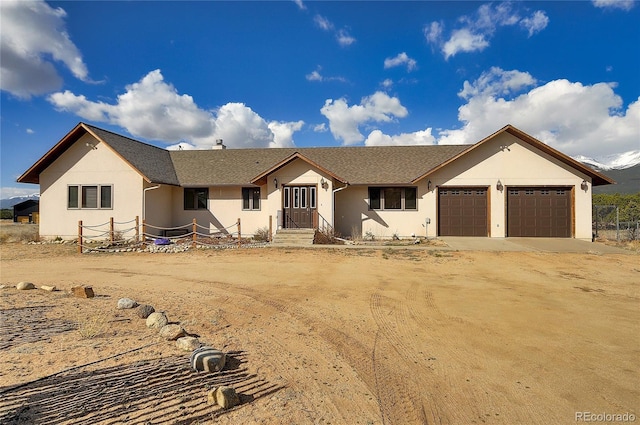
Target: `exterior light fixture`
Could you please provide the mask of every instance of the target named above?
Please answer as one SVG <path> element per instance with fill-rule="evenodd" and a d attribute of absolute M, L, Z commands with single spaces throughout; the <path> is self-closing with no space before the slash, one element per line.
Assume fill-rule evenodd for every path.
<path fill-rule="evenodd" d="M 427 184 L 428 188 L 428 191 L 431 191 L 432 185 L 431 179 L 430 181 L 429 179 Z"/>
<path fill-rule="evenodd" d="M 278 182 L 277 178 L 274 178 L 273 182 L 276 189 L 277 187 L 278 189 Z"/>
<path fill-rule="evenodd" d="M 498 179 L 496 186 L 497 190 L 501 192 L 503 191 L 504 187 L 501 181 L 499 180 Z"/>
<path fill-rule="evenodd" d="M 581 184 L 581 189 L 585 191 L 589 190 L 588 189 L 588 182 L 585 180 L 583 180 Z"/>
<path fill-rule="evenodd" d="M 95 144 L 87 142 L 86 145 L 86 146 L 91 148 L 93 150 L 97 150 L 97 148 Z"/>

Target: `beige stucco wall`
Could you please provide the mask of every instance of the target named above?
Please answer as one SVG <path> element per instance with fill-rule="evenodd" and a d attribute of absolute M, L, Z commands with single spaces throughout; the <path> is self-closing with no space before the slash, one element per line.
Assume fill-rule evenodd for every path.
<path fill-rule="evenodd" d="M 368 186 L 352 186 L 336 194 L 336 228 L 342 235 L 349 236 L 355 231 L 364 235 L 369 232 L 378 238 L 388 238 L 396 234 L 402 237 L 414 235 L 433 237 L 437 236 L 437 187 L 449 186 L 484 187 L 488 189 L 490 237 L 505 237 L 506 221 L 506 198 L 509 187 L 522 186 L 560 186 L 573 188 L 575 238 L 591 240 L 591 179 L 547 154 L 538 150 L 507 133 L 503 133 L 468 153 L 456 161 L 418 182 L 418 211 L 368 211 Z M 504 191 L 498 191 L 496 186 L 498 179 L 503 183 Z M 582 180 L 588 181 L 588 190 L 581 190 Z M 432 190 L 426 190 L 430 179 Z M 428 217 L 431 224 L 425 224 Z"/>
<path fill-rule="evenodd" d="M 429 205 L 430 199 L 427 195 L 426 182 L 422 181 L 415 185 L 406 185 L 417 188 L 417 210 L 369 210 L 368 196 L 368 186 L 351 186 L 336 193 L 336 229 L 344 237 L 354 237 L 358 235 L 365 236 L 368 232 L 377 239 L 388 239 L 396 235 L 402 238 L 414 236 L 427 236 L 427 229 L 430 233 L 429 236 L 435 236 L 432 224 L 426 225 L 426 218 L 431 218 L 431 222 L 434 223 L 433 216 L 428 214 L 431 209 Z"/>
<path fill-rule="evenodd" d="M 272 230 L 275 234 L 278 227 L 278 214 L 282 207 L 282 192 L 283 185 L 317 185 L 317 205 L 318 211 L 328 222 L 332 220 L 332 210 L 331 206 L 332 186 L 330 177 L 319 172 L 302 160 L 295 160 L 267 177 L 266 184 L 261 185 L 261 201 L 260 210 L 242 210 L 242 188 L 251 186 L 209 186 L 208 210 L 184 210 L 183 203 L 183 188 L 173 188 L 171 209 L 174 226 L 190 223 L 195 218 L 198 224 L 207 227 L 211 233 L 215 233 L 223 229 L 234 235 L 237 231 L 236 224 L 239 217 L 241 224 L 241 231 L 243 236 L 251 236 L 260 229 L 269 227 L 269 219 L 271 215 Z M 320 183 L 323 178 L 328 182 L 328 189 L 323 189 Z M 274 179 L 278 179 L 278 188 L 275 187 Z M 200 228 L 199 231 L 207 231 Z"/>
<path fill-rule="evenodd" d="M 445 186 L 477 186 L 489 188 L 490 219 L 490 237 L 505 237 L 506 215 L 506 198 L 509 187 L 522 186 L 562 186 L 574 188 L 574 218 L 575 238 L 591 240 L 591 179 L 585 175 L 515 137 L 507 133 L 503 133 L 494 139 L 487 142 L 446 167 L 429 176 L 426 180 L 431 180 L 434 187 Z M 436 208 L 437 189 L 429 193 L 432 200 L 429 213 L 437 219 Z M 587 180 L 589 188 L 586 192 L 580 187 L 583 180 Z M 505 190 L 497 191 L 496 185 L 499 179 L 503 185 Z M 501 149 L 501 145 L 509 148 Z M 437 222 L 433 228 L 437 230 Z"/>
<path fill-rule="evenodd" d="M 141 216 L 143 178 L 107 146 L 99 142 L 90 135 L 86 134 L 61 155 L 40 174 L 40 235 L 45 238 L 54 238 L 59 236 L 65 239 L 72 239 L 77 237 L 78 220 L 82 220 L 84 225 L 98 225 L 109 221 L 112 216 L 116 222 L 124 222 L 135 219 L 136 216 Z M 67 209 L 68 185 L 112 185 L 112 209 Z M 84 235 L 96 235 L 100 232 L 86 230 Z M 95 144 L 96 149 L 92 149 L 87 143 Z M 132 223 L 121 228 L 132 227 Z"/>

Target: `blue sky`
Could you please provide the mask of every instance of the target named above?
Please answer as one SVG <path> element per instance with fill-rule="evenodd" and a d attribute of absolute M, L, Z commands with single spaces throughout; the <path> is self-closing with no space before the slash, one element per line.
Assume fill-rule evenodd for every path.
<path fill-rule="evenodd" d="M 640 149 L 640 3 L 623 0 L 517 2 L 357 1 L 153 2 L 57 2 L 1 0 L 0 4 L 1 198 L 39 192 L 37 186 L 17 184 L 15 180 L 81 120 L 164 148 L 207 149 L 220 137 L 229 148 L 262 147 L 474 143 L 510 123 L 571 156 L 582 155 L 599 159 Z"/>

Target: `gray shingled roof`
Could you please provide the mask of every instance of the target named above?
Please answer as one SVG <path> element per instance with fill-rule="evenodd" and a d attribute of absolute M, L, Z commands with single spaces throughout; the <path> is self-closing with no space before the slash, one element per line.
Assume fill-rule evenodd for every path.
<path fill-rule="evenodd" d="M 363 147 L 235 149 L 217 150 L 169 151 L 84 123 L 80 123 L 22 175 L 17 181 L 27 183 L 39 183 L 39 175 L 63 152 L 80 138 L 87 130 L 92 132 L 134 167 L 151 183 L 185 186 L 247 185 L 270 170 L 282 165 L 296 153 L 316 164 L 340 180 L 352 184 L 405 184 L 413 182 L 448 162 L 457 158 L 465 151 L 474 149 L 501 132 L 507 132 L 592 177 L 594 185 L 610 184 L 614 181 L 509 125 L 505 127 L 474 145 L 453 145 Z"/>
<path fill-rule="evenodd" d="M 83 124 L 88 128 L 113 149 L 123 158 L 127 161 L 149 180 L 154 183 L 174 185 L 180 185 L 179 181 L 174 170 L 169 151 L 150 145 L 135 140 L 88 124 Z"/>
<path fill-rule="evenodd" d="M 257 176 L 285 160 L 296 152 L 351 184 L 405 184 L 465 150 L 470 145 L 458 146 L 439 146 L 349 147 L 315 148 L 276 148 L 172 151 L 171 156 L 178 179 L 183 186 L 248 184 Z"/>

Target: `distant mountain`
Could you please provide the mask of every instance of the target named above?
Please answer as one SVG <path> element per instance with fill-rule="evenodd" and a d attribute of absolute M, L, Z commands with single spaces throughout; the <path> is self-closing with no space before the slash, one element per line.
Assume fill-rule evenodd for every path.
<path fill-rule="evenodd" d="M 0 209 L 10 209 L 15 205 L 28 200 L 39 200 L 40 194 L 34 194 L 29 196 L 13 197 L 0 200 Z"/>
<path fill-rule="evenodd" d="M 640 192 L 640 164 L 634 166 L 622 169 L 613 169 L 603 170 L 592 167 L 598 171 L 616 181 L 616 185 L 597 186 L 593 188 L 593 194 L 608 193 L 632 194 Z"/>
<path fill-rule="evenodd" d="M 590 166 L 598 171 L 619 170 L 630 168 L 640 164 L 640 150 L 631 151 L 620 154 L 609 155 L 601 158 L 599 160 L 579 155 L 573 158 L 576 160 Z"/>
<path fill-rule="evenodd" d="M 614 185 L 597 186 L 593 188 L 593 194 L 608 193 L 612 193 L 631 194 L 640 192 L 640 149 L 619 154 L 610 155 L 597 159 L 592 158 L 579 155 L 574 157 L 574 159 L 613 179 L 617 183 Z"/>

